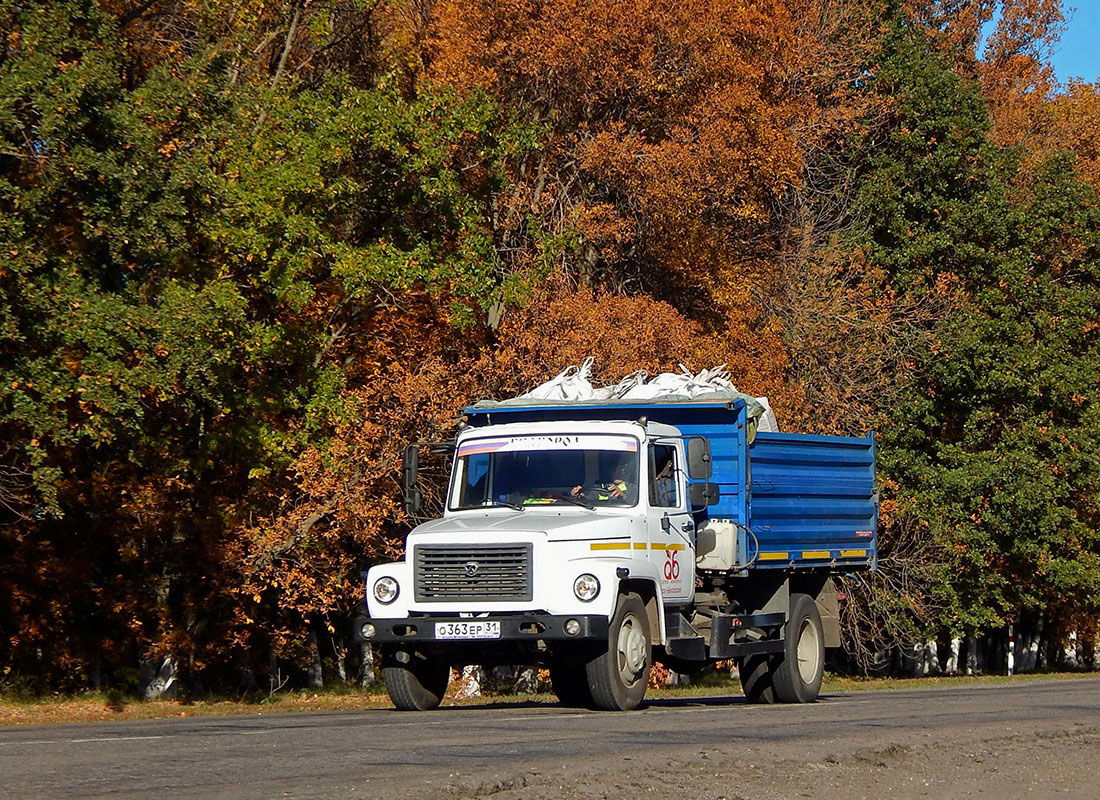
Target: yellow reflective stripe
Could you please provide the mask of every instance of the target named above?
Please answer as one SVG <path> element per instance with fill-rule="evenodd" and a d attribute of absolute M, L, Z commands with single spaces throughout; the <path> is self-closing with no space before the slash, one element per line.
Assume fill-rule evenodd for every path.
<path fill-rule="evenodd" d="M 868 551 L 864 549 L 849 549 L 840 551 L 840 556 L 845 558 L 854 557 L 866 557 Z"/>
<path fill-rule="evenodd" d="M 642 542 L 637 542 L 632 545 L 635 550 L 645 550 L 647 546 Z"/>
<path fill-rule="evenodd" d="M 764 552 L 759 555 L 759 560 L 766 561 L 789 560 L 789 554 L 786 552 Z"/>
<path fill-rule="evenodd" d="M 681 551 L 685 549 L 685 545 L 680 543 L 669 543 L 665 544 L 659 543 L 653 543 L 649 546 L 654 550 Z"/>
<path fill-rule="evenodd" d="M 597 542 L 590 544 L 590 549 L 594 551 L 599 550 L 625 550 L 630 549 L 630 542 Z"/>
<path fill-rule="evenodd" d="M 830 558 L 830 552 L 827 550 L 817 550 L 813 551 L 802 551 L 802 559 L 813 559 L 818 560 Z"/>

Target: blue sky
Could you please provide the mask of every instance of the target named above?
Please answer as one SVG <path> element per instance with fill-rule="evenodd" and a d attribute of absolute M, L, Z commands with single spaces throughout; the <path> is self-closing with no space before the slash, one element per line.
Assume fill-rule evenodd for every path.
<path fill-rule="evenodd" d="M 1100 78 L 1100 0 L 1068 0 L 1065 4 L 1067 8 L 1068 27 L 1063 34 L 1051 60 L 1059 80 L 1063 82 L 1074 77 L 1083 79 L 1088 82 L 1093 82 Z"/>

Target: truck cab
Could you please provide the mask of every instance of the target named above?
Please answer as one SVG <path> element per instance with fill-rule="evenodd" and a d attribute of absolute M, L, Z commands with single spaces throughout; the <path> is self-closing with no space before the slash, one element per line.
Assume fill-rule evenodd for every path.
<path fill-rule="evenodd" d="M 762 654 L 774 660 L 786 648 L 782 630 L 789 620 L 789 580 L 777 573 L 764 581 L 746 606 L 723 589 L 748 576 L 761 551 L 749 552 L 749 530 L 729 512 L 746 506 L 749 437 L 744 408 L 726 404 L 720 417 L 725 427 L 702 432 L 661 413 L 657 405 L 596 407 L 468 409 L 467 423 L 453 442 L 452 469 L 442 517 L 417 526 L 407 537 L 405 560 L 373 567 L 365 575 L 367 617 L 357 624 L 357 635 L 380 646 L 383 676 L 393 701 L 401 709 L 428 709 L 440 703 L 453 664 L 542 664 L 549 668 L 555 692 L 567 704 L 621 710 L 635 708 L 644 698 L 650 668 L 655 657 L 683 671 L 723 658 Z M 819 684 L 826 635 L 819 619 L 802 656 L 814 662 L 807 681 Z M 406 466 L 407 502 L 417 505 L 415 448 Z M 732 452 L 719 454 L 725 485 L 713 482 L 713 440 Z M 712 427 L 701 407 L 684 419 Z"/>

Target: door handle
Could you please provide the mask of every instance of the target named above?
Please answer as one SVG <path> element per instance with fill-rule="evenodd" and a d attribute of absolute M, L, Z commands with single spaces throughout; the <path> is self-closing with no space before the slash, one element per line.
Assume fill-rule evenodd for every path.
<path fill-rule="evenodd" d="M 693 523 L 689 521 L 682 524 L 680 529 L 685 533 L 691 532 L 694 528 Z"/>

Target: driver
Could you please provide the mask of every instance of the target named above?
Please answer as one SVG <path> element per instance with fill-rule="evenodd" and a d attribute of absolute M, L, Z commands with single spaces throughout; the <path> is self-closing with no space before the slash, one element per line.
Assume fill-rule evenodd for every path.
<path fill-rule="evenodd" d="M 623 501 L 628 501 L 631 487 L 627 479 L 629 470 L 629 461 L 621 460 L 613 468 L 610 480 L 596 484 L 587 491 L 583 485 L 576 485 L 571 491 L 571 495 L 575 497 L 587 497 L 589 491 L 595 492 L 597 500 L 602 501 L 616 500 Z"/>

